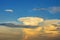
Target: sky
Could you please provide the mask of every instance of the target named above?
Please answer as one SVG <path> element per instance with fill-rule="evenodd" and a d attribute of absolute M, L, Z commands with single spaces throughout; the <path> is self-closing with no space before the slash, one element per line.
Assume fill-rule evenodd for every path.
<path fill-rule="evenodd" d="M 33 17 L 40 17 L 46 19 L 60 19 L 60 0 L 0 0 L 0 22 L 3 22 L 8 21 L 6 22 L 11 21 L 17 21 L 18 18 L 23 17 L 30 17 L 28 16 Z"/>

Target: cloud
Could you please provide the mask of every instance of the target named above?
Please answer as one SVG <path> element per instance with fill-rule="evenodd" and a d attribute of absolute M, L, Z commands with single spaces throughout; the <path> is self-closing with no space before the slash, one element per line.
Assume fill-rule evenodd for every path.
<path fill-rule="evenodd" d="M 20 24 L 16 21 L 3 21 L 5 22 L 0 22 L 0 24 L 3 23 L 12 23 L 18 25 L 16 24 Z"/>
<path fill-rule="evenodd" d="M 11 9 L 7 9 L 3 11 L 7 12 L 13 12 L 13 10 Z"/>
<path fill-rule="evenodd" d="M 43 19 L 42 18 L 36 17 L 21 17 L 23 18 L 18 18 L 18 21 L 23 22 L 24 25 L 30 25 L 34 26 L 35 25 L 39 25 L 37 24 L 43 21 Z"/>
<path fill-rule="evenodd" d="M 59 19 L 50 19 L 50 20 L 45 20 L 43 21 L 43 25 L 42 26 L 45 28 L 43 29 L 45 33 L 52 33 L 52 36 L 54 36 L 58 34 L 58 31 L 60 30 L 60 27 L 58 27 L 60 24 L 58 24 L 60 21 Z M 59 28 L 57 29 L 57 28 Z M 58 29 L 59 29 L 59 30 Z"/>
<path fill-rule="evenodd" d="M 45 8 L 34 8 L 31 10 L 48 10 Z"/>
<path fill-rule="evenodd" d="M 38 23 L 42 22 L 48 25 L 49 26 L 45 26 L 44 24 L 44 30 L 45 31 L 41 32 L 42 29 L 43 28 L 39 26 L 40 27 L 37 27 L 34 29 L 29 28 L 25 28 L 22 30 L 25 35 L 23 35 L 23 40 L 26 40 L 32 37 L 32 39 L 38 36 L 39 35 L 40 37 L 40 33 L 44 33 L 46 33 L 42 35 L 45 35 L 47 38 L 52 37 L 50 38 L 57 37 L 58 33 L 58 31 L 52 31 L 57 29 L 56 28 L 56 27 L 52 25 L 51 24 L 55 23 L 60 22 L 60 20 L 56 19 L 50 20 L 43 20 L 43 18 L 35 17 L 21 17 L 23 18 L 18 18 L 18 22 L 19 21 L 23 22 L 24 25 L 31 25 L 35 26 L 37 24 L 38 25 Z"/>
<path fill-rule="evenodd" d="M 52 19 L 48 20 L 45 20 L 44 23 L 49 24 L 58 24 L 60 21 L 60 20 L 56 19 Z"/>
<path fill-rule="evenodd" d="M 38 25 L 38 23 L 44 22 L 43 23 L 47 24 L 48 26 L 46 26 L 44 25 L 44 31 L 43 32 L 41 32 L 42 28 L 41 26 L 39 26 L 35 28 L 9 28 L 9 27 L 0 27 L 1 32 L 0 33 L 2 32 L 5 33 L 6 32 L 6 34 L 1 34 L 1 35 L 6 35 L 6 36 L 4 36 L 5 37 L 7 36 L 7 38 L 10 38 L 11 39 L 10 37 L 14 38 L 13 37 L 16 38 L 14 35 L 18 36 L 18 38 L 23 39 L 23 40 L 40 40 L 41 39 L 41 40 L 49 40 L 50 39 L 50 40 L 55 40 L 56 39 L 57 40 L 57 39 L 60 39 L 60 37 L 57 37 L 60 36 L 60 34 L 58 33 L 58 31 L 56 31 L 56 27 L 52 25 L 48 25 L 53 23 L 55 24 L 56 23 L 60 22 L 60 20 L 57 19 L 43 20 L 43 18 L 39 18 L 39 17 L 21 17 L 21 18 L 18 18 L 18 21 L 23 22 L 24 25 L 33 25 L 33 26 Z M 11 36 L 10 35 L 6 35 L 8 33 L 8 34 L 11 34 Z M 10 37 L 8 37 L 8 36 L 10 36 Z M 41 34 L 43 34 L 41 35 Z M 12 22 L 12 21 L 11 21 Z M 18 35 L 19 35 L 19 36 Z M 12 39 L 13 40 L 13 39 Z M 15 39 L 14 40 L 15 40 Z"/>
<path fill-rule="evenodd" d="M 53 6 L 54 7 L 42 8 L 34 8 L 31 10 L 36 10 L 34 11 L 39 10 L 42 11 L 40 10 L 45 10 L 51 13 L 56 13 L 60 12 L 60 5 L 59 7 Z"/>
<path fill-rule="evenodd" d="M 53 37 L 57 36 L 60 29 L 59 30 L 56 28 L 59 28 L 58 25 L 56 27 L 55 25 L 59 23 L 60 21 L 59 19 L 52 19 L 48 20 L 44 20 L 43 23 L 42 27 L 45 27 L 42 29 L 44 32 L 45 33 L 49 33 L 47 34 L 48 36 L 49 37 Z M 54 24 L 54 25 L 53 26 L 53 24 Z M 50 35 L 50 33 L 51 33 L 51 34 Z M 51 35 L 52 35 L 53 36 L 51 36 Z"/>
<path fill-rule="evenodd" d="M 50 13 L 55 13 L 60 12 L 60 7 L 49 7 L 48 10 Z"/>
<path fill-rule="evenodd" d="M 34 25 L 32 26 L 37 25 L 39 25 L 39 23 L 44 24 L 44 26 L 48 24 L 48 25 L 55 24 L 59 24 L 60 22 L 60 20 L 58 19 L 54 19 L 44 20 L 43 18 L 35 17 L 21 17 L 23 18 L 18 18 L 18 21 L 22 22 L 24 25 Z"/>

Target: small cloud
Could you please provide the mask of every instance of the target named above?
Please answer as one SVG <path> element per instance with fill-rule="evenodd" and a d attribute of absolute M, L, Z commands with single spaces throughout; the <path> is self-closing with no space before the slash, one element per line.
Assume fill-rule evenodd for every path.
<path fill-rule="evenodd" d="M 13 12 L 13 10 L 11 9 L 7 9 L 3 11 L 7 12 Z"/>

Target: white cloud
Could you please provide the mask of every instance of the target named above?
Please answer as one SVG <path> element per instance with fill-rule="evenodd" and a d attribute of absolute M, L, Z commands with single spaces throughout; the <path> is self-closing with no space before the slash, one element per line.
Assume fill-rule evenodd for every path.
<path fill-rule="evenodd" d="M 7 9 L 3 11 L 7 12 L 13 12 L 13 10 L 11 9 Z"/>
<path fill-rule="evenodd" d="M 45 10 L 51 13 L 55 13 L 60 12 L 60 5 L 59 7 L 53 6 L 54 7 L 42 8 L 34 8 L 31 10 L 36 10 L 34 11 L 39 10 L 42 11 L 40 10 Z"/>

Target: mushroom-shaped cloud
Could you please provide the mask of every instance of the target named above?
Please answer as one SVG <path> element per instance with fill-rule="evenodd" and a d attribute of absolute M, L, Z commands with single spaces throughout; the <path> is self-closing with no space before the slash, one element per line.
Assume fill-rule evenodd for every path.
<path fill-rule="evenodd" d="M 23 18 L 18 18 L 18 21 L 23 22 L 24 25 L 29 25 L 33 26 L 37 25 L 41 22 L 43 22 L 43 19 L 38 17 L 21 17 Z"/>

